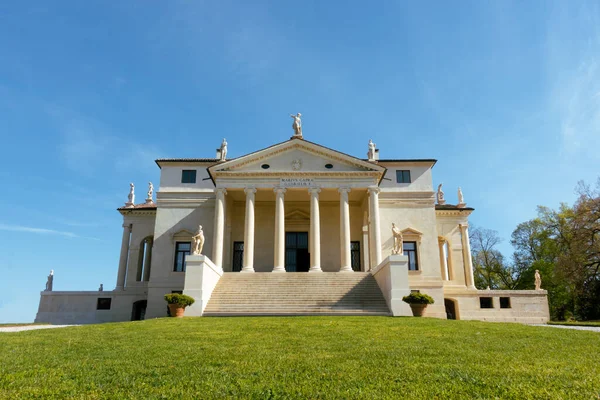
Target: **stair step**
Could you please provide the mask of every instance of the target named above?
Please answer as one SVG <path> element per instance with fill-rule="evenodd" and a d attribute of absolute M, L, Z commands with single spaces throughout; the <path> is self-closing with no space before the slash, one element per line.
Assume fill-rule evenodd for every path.
<path fill-rule="evenodd" d="M 207 316 L 278 315 L 391 315 L 377 283 L 370 273 L 355 272 L 348 273 L 225 273 L 218 282 L 203 314 Z"/>

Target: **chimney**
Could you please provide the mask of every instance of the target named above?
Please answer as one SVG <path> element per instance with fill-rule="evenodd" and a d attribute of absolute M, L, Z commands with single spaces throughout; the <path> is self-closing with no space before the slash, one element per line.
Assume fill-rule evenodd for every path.
<path fill-rule="evenodd" d="M 219 160 L 221 159 L 221 150 L 222 149 L 218 148 L 216 150 L 216 159 Z"/>
<path fill-rule="evenodd" d="M 374 160 L 379 160 L 379 149 L 375 149 L 374 158 Z"/>

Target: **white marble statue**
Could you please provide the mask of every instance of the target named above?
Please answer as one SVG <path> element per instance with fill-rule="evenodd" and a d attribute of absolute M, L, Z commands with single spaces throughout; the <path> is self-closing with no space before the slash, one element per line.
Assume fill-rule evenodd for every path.
<path fill-rule="evenodd" d="M 49 276 L 48 274 L 47 281 L 45 291 L 52 291 L 53 289 L 53 276 L 54 272 L 55 271 L 51 270 Z"/>
<path fill-rule="evenodd" d="M 102 292 L 103 290 L 103 284 L 100 284 L 98 291 Z"/>
<path fill-rule="evenodd" d="M 458 187 L 458 204 L 459 206 L 463 206 L 467 203 L 464 202 L 464 197 L 462 191 L 460 187 Z"/>
<path fill-rule="evenodd" d="M 220 161 L 226 161 L 226 158 L 228 149 L 227 145 L 228 146 L 227 142 L 225 138 L 223 138 L 220 149 Z"/>
<path fill-rule="evenodd" d="M 149 203 L 153 201 L 153 190 L 154 190 L 152 182 L 149 182 L 149 185 L 147 195 L 146 202 Z"/>
<path fill-rule="evenodd" d="M 204 236 L 203 230 L 201 225 L 199 225 L 197 233 L 192 238 L 192 254 L 195 255 L 200 255 L 202 252 L 205 239 Z"/>
<path fill-rule="evenodd" d="M 403 254 L 403 237 L 402 232 L 399 228 L 395 226 L 395 223 L 392 223 L 392 230 L 394 241 L 394 245 L 392 250 L 392 254 L 394 255 Z"/>
<path fill-rule="evenodd" d="M 536 270 L 535 273 L 535 290 L 541 290 L 541 277 L 539 273 L 539 270 Z"/>
<path fill-rule="evenodd" d="M 437 202 L 440 206 L 441 205 L 445 204 L 444 193 L 442 190 L 442 186 L 441 182 L 438 186 L 437 193 Z"/>
<path fill-rule="evenodd" d="M 293 115 L 293 114 L 290 115 L 294 120 L 292 127 L 293 127 L 295 134 L 294 132 L 294 137 L 302 138 L 303 137 L 302 132 L 301 113 L 297 113 L 297 115 Z"/>
<path fill-rule="evenodd" d="M 375 160 L 375 156 L 376 144 L 370 139 L 369 138 L 368 149 L 368 154 L 367 152 L 368 159 L 369 161 L 373 161 Z"/>
<path fill-rule="evenodd" d="M 129 207 L 133 207 L 135 200 L 135 195 L 134 190 L 135 188 L 133 183 L 130 183 L 130 191 L 128 195 L 128 201 L 126 202 L 126 206 Z"/>

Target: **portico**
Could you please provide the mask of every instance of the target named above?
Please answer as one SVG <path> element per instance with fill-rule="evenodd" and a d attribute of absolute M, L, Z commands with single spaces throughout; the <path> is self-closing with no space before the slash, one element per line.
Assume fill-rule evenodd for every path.
<path fill-rule="evenodd" d="M 286 273 L 286 260 L 293 255 L 286 247 L 286 232 L 305 232 L 308 237 L 309 272 L 351 272 L 356 269 L 367 271 L 381 261 L 381 249 L 379 217 L 370 218 L 366 229 L 373 238 L 367 241 L 363 240 L 364 221 L 363 214 L 371 216 L 379 214 L 378 185 L 387 170 L 379 165 L 350 156 L 301 139 L 293 139 L 239 158 L 218 163 L 209 167 L 208 172 L 216 187 L 215 216 L 213 250 L 215 264 L 227 271 Z M 360 251 L 368 255 L 364 260 L 373 259 L 368 265 L 361 261 Z M 353 250 L 357 257 L 353 266 Z M 374 246 L 368 249 L 368 243 Z"/>
<path fill-rule="evenodd" d="M 356 270 L 368 271 L 371 266 L 368 262 L 370 252 L 377 253 L 376 249 L 369 250 L 367 241 L 363 240 L 363 230 L 372 231 L 380 229 L 377 219 L 371 217 L 372 227 L 364 226 L 363 212 L 368 212 L 369 192 L 368 187 L 317 187 L 312 179 L 295 180 L 289 178 L 281 185 L 270 187 L 219 188 L 217 193 L 228 193 L 222 201 L 217 197 L 215 204 L 215 226 L 213 248 L 214 258 L 226 272 L 264 272 L 283 273 L 287 271 L 298 271 L 294 266 L 296 261 L 294 252 L 295 244 L 290 243 L 290 233 L 300 234 L 301 239 L 307 237 L 308 272 L 352 272 Z M 378 209 L 377 203 L 372 209 Z M 239 263 L 240 258 L 242 262 L 241 269 Z"/>

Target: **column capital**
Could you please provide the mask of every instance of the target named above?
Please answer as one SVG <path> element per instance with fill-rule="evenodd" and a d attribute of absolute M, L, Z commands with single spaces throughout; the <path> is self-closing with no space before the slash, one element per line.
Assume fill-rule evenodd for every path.
<path fill-rule="evenodd" d="M 347 193 L 351 192 L 351 188 L 349 187 L 340 187 L 339 189 L 338 187 L 338 192 L 342 194 L 349 194 Z"/>
<path fill-rule="evenodd" d="M 287 189 L 283 187 L 277 186 L 278 187 L 274 187 L 273 191 L 277 194 L 283 194 L 285 193 Z"/>
<path fill-rule="evenodd" d="M 459 224 L 459 228 L 464 232 L 469 226 L 468 224 Z"/>
<path fill-rule="evenodd" d="M 438 236 L 438 242 L 441 244 L 443 244 L 447 242 L 447 239 L 446 238 L 442 236 Z"/>
<path fill-rule="evenodd" d="M 257 189 L 253 187 L 246 187 L 244 190 L 245 194 L 248 195 L 254 195 L 256 193 Z"/>
<path fill-rule="evenodd" d="M 215 188 L 215 194 L 218 194 L 227 195 L 227 191 L 226 188 L 222 187 L 219 187 Z"/>
<path fill-rule="evenodd" d="M 380 189 L 378 186 L 371 186 L 367 188 L 369 192 L 369 193 L 374 194 L 379 194 L 381 190 Z"/>
<path fill-rule="evenodd" d="M 125 224 L 125 223 L 121 226 L 125 229 L 129 229 L 131 232 L 132 226 L 132 224 Z"/>
<path fill-rule="evenodd" d="M 308 190 L 308 192 L 314 195 L 318 195 L 321 191 L 321 188 L 319 187 L 309 187 Z"/>

